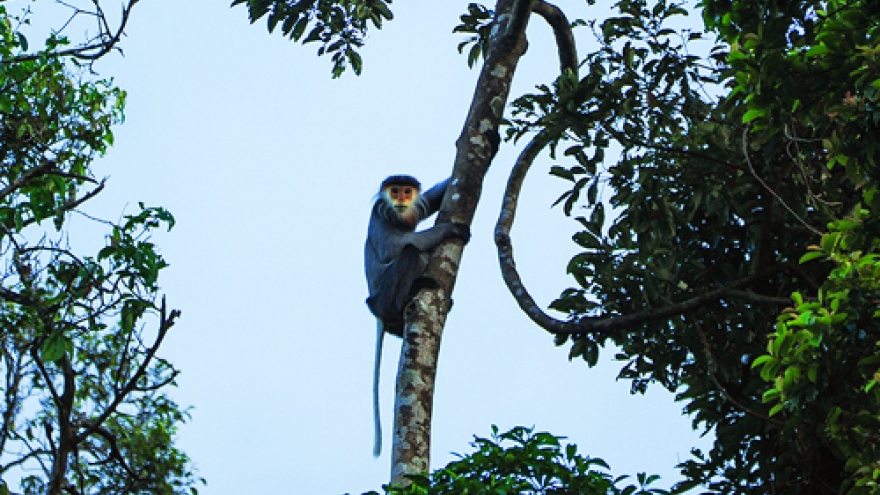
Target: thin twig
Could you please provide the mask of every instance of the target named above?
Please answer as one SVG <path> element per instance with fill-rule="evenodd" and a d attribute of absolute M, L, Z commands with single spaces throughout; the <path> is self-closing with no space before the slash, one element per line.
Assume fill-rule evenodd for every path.
<path fill-rule="evenodd" d="M 749 170 L 755 179 L 792 215 L 806 228 L 816 235 L 821 237 L 822 233 L 810 225 L 799 216 L 757 173 L 754 168 L 749 155 L 747 143 L 748 129 L 744 129 L 743 132 L 742 144 L 743 154 L 748 166 Z"/>
<path fill-rule="evenodd" d="M 105 55 L 115 48 L 122 36 L 129 20 L 131 9 L 140 0 L 129 0 L 127 5 L 123 5 L 120 22 L 116 31 L 111 33 L 106 17 L 100 6 L 97 11 L 92 14 L 99 18 L 99 33 L 91 40 L 80 46 L 59 51 L 25 54 L 0 60 L 0 64 L 10 64 L 36 60 L 45 57 L 57 58 L 71 56 L 83 60 L 95 61 Z M 85 12 L 77 9 L 74 16 Z"/>
<path fill-rule="evenodd" d="M 703 346 L 704 353 L 707 360 L 707 368 L 708 374 L 713 383 L 726 400 L 744 413 L 766 422 L 782 427 L 786 425 L 784 422 L 753 410 L 740 402 L 731 395 L 723 384 L 717 379 L 715 361 L 708 339 L 699 322 L 696 318 L 693 322 L 699 338 Z"/>

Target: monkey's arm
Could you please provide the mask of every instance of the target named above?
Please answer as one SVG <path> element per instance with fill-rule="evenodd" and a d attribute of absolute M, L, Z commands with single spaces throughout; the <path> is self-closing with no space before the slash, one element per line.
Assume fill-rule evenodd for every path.
<path fill-rule="evenodd" d="M 427 207 L 427 212 L 426 217 L 431 215 L 438 211 L 442 203 L 442 201 L 451 178 L 448 178 L 432 187 L 421 196 L 423 198 Z"/>
<path fill-rule="evenodd" d="M 448 223 L 435 226 L 423 231 L 417 232 L 404 233 L 400 235 L 400 240 L 404 245 L 412 245 L 422 252 L 429 251 L 446 239 L 455 238 L 460 239 L 467 243 L 470 237 L 469 227 L 467 225 L 455 223 Z"/>
<path fill-rule="evenodd" d="M 468 242 L 470 235 L 469 227 L 462 224 L 441 224 L 420 232 L 404 232 L 390 226 L 384 221 L 371 222 L 369 230 L 368 242 L 375 251 L 375 260 L 381 263 L 389 263 L 398 257 L 407 245 L 412 245 L 420 252 L 425 252 L 432 249 L 445 239 L 456 238 Z M 382 241 L 375 242 L 374 239 Z"/>

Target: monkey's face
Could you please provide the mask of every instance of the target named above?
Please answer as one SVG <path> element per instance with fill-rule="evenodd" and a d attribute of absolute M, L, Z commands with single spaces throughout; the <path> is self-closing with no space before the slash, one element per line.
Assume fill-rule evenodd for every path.
<path fill-rule="evenodd" d="M 418 221 L 415 205 L 420 195 L 419 188 L 409 185 L 399 185 L 391 184 L 383 189 L 382 194 L 387 204 L 391 206 L 402 222 L 414 226 Z"/>
<path fill-rule="evenodd" d="M 391 185 L 386 188 L 386 195 L 390 203 L 399 213 L 405 211 L 410 208 L 419 194 L 419 190 L 413 186 L 405 185 Z"/>

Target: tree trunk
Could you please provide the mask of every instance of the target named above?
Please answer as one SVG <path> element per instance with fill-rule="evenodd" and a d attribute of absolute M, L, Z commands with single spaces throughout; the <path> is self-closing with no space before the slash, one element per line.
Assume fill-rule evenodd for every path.
<path fill-rule="evenodd" d="M 396 384 L 394 431 L 392 453 L 391 483 L 409 484 L 406 475 L 429 471 L 430 435 L 436 367 L 442 333 L 462 253 L 462 241 L 448 240 L 435 250 L 427 273 L 440 283 L 437 289 L 422 291 L 409 308 Z M 525 31 L 533 4 L 533 0 L 498 0 L 489 44 L 474 96 L 462 133 L 456 144 L 457 151 L 452 178 L 436 223 L 455 222 L 470 225 L 480 196 L 483 180 L 500 141 L 498 132 L 516 67 L 527 46 Z"/>

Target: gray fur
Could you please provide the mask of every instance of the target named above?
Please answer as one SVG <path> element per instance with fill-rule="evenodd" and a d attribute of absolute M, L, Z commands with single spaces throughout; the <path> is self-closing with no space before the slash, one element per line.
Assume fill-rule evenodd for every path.
<path fill-rule="evenodd" d="M 389 333 L 402 338 L 404 326 L 403 310 L 421 288 L 436 287 L 436 282 L 424 276 L 431 250 L 444 240 L 451 238 L 458 238 L 468 242 L 470 235 L 468 226 L 461 224 L 441 224 L 420 232 L 400 220 L 395 210 L 386 201 L 381 192 L 372 209 L 365 246 L 365 270 L 369 293 L 366 303 L 377 320 L 377 335 L 373 390 L 373 402 L 375 429 L 374 456 L 378 457 L 381 451 L 381 426 L 378 395 L 381 354 L 384 334 Z M 432 215 L 440 208 L 449 180 L 449 178 L 428 190 L 416 200 L 417 223 Z M 407 175 L 387 178 L 383 185 L 390 180 L 399 178 L 419 183 Z"/>

